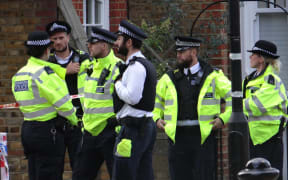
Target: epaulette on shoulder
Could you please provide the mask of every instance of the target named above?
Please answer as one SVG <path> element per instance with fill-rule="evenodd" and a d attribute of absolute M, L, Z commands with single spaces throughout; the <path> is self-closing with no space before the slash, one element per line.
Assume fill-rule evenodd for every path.
<path fill-rule="evenodd" d="M 274 76 L 270 74 L 268 77 L 268 81 L 267 79 L 268 84 L 275 85 L 275 77 Z"/>
<path fill-rule="evenodd" d="M 78 49 L 74 51 L 79 55 L 80 59 L 80 62 L 85 61 L 83 60 L 89 59 L 90 62 L 91 60 L 91 59 L 89 55 L 89 54 L 84 51 Z"/>
<path fill-rule="evenodd" d="M 221 69 L 216 67 L 213 67 L 213 70 L 218 71 L 222 70 Z"/>
<path fill-rule="evenodd" d="M 176 68 L 178 69 L 173 70 L 173 73 L 176 80 L 180 79 L 183 75 L 180 69 Z"/>
<path fill-rule="evenodd" d="M 54 72 L 49 66 L 45 66 L 44 69 L 48 75 L 51 74 L 55 73 Z"/>

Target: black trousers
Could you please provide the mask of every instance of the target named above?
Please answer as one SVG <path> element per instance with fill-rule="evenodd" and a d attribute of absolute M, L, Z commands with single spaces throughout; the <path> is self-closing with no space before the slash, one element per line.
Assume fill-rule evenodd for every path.
<path fill-rule="evenodd" d="M 85 131 L 83 137 L 83 142 L 80 143 L 79 147 L 78 156 L 76 161 L 72 179 L 75 180 L 92 180 L 96 179 L 99 170 L 105 159 L 106 164 L 110 177 L 112 177 L 113 155 L 113 150 L 115 142 L 116 134 L 113 128 L 106 127 L 98 136 L 92 136 L 89 132 Z"/>
<path fill-rule="evenodd" d="M 75 162 L 76 160 L 77 162 L 77 152 L 79 148 L 78 148 L 82 138 L 82 132 L 80 127 L 72 126 L 66 122 L 65 126 L 64 135 L 64 139 L 65 147 L 68 151 L 69 158 L 70 164 L 72 171 L 74 170 Z M 65 158 L 63 158 L 63 168 L 65 163 L 65 161 L 64 163 Z"/>
<path fill-rule="evenodd" d="M 267 159 L 270 163 L 272 167 L 277 169 L 280 171 L 278 180 L 282 180 L 283 179 L 282 175 L 283 171 L 283 145 L 282 138 L 278 137 L 279 136 L 274 136 L 269 140 L 262 144 L 254 146 L 250 138 L 250 159 L 256 158 L 257 157 L 261 157 Z"/>
<path fill-rule="evenodd" d="M 22 132 L 21 136 L 25 154 L 28 159 L 28 166 L 29 180 L 62 180 L 62 176 L 63 168 L 62 161 L 65 154 L 64 137 L 63 131 L 56 129 L 52 120 L 45 122 L 28 121 L 24 121 L 22 125 Z"/>
<path fill-rule="evenodd" d="M 135 118 L 130 117 L 131 122 L 122 126 L 119 134 L 117 137 L 114 150 L 114 157 L 113 176 L 112 180 L 154 180 L 153 170 L 152 165 L 152 154 L 155 141 L 156 137 L 156 128 L 155 124 L 151 118 Z M 123 138 L 131 140 L 132 147 L 131 152 L 131 157 L 120 157 L 116 152 L 116 148 L 118 144 Z M 145 121 L 145 123 L 139 123 L 141 124 L 135 123 L 137 119 L 142 122 Z"/>
<path fill-rule="evenodd" d="M 216 169 L 217 157 L 216 144 L 217 142 L 213 132 L 212 132 L 203 145 L 201 145 L 201 136 L 199 126 L 194 126 L 192 127 L 177 127 L 176 132 L 176 142 L 174 145 L 170 139 L 169 142 L 169 150 L 168 154 L 170 177 L 171 175 L 171 180 L 216 180 Z"/>

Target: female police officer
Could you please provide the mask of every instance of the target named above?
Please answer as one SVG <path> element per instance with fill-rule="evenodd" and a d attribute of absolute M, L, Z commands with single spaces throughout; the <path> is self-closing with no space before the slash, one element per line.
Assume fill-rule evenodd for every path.
<path fill-rule="evenodd" d="M 283 126 L 286 118 L 287 110 L 287 97 L 285 87 L 278 75 L 276 73 L 279 69 L 280 66 L 278 58 L 276 45 L 271 42 L 263 40 L 258 40 L 252 50 L 247 51 L 252 53 L 250 57 L 250 67 L 257 69 L 246 77 L 243 84 L 244 88 L 244 99 L 243 101 L 244 111 L 248 117 L 248 121 L 250 134 L 250 158 L 261 157 L 265 158 L 270 161 L 272 166 L 280 170 L 280 180 L 282 175 L 281 176 L 283 160 L 283 151 L 282 136 Z"/>
<path fill-rule="evenodd" d="M 77 123 L 77 118 L 71 101 L 69 97 L 67 88 L 63 81 L 65 77 L 65 69 L 58 65 L 47 62 L 50 52 L 50 47 L 51 42 L 46 32 L 39 31 L 30 33 L 25 44 L 27 47 L 27 53 L 30 57 L 26 65 L 19 70 L 12 78 L 12 89 L 15 99 L 20 105 L 20 109 L 24 116 L 24 122 L 22 126 L 22 142 L 25 154 L 28 159 L 29 173 L 29 180 L 62 180 L 62 176 L 63 168 L 61 163 L 65 153 L 63 129 L 64 122 L 61 122 L 59 116 L 63 116 L 69 120 L 71 124 L 76 125 Z"/>

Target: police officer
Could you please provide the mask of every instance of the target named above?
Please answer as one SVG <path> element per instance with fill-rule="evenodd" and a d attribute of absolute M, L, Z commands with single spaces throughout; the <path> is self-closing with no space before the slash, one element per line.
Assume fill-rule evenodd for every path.
<path fill-rule="evenodd" d="M 177 60 L 178 67 L 174 70 L 169 71 L 161 77 L 157 85 L 156 94 L 156 101 L 155 108 L 153 112 L 157 127 L 165 131 L 169 138 L 169 154 L 168 158 L 170 175 L 172 180 L 211 180 L 216 179 L 215 175 L 217 158 L 216 155 L 216 148 L 215 130 L 222 127 L 224 123 L 227 123 L 231 114 L 231 87 L 230 82 L 225 76 L 221 70 L 213 68 L 205 62 L 197 59 L 198 53 L 201 41 L 195 38 L 182 36 L 175 38 L 176 42 Z M 222 97 L 226 102 L 226 112 L 220 113 L 220 100 Z"/>
<path fill-rule="evenodd" d="M 279 179 L 282 179 L 283 154 L 282 133 L 287 114 L 287 97 L 285 87 L 278 74 L 280 70 L 279 54 L 277 56 L 277 48 L 274 43 L 264 40 L 257 41 L 252 49 L 247 51 L 252 53 L 250 56 L 250 67 L 257 69 L 246 77 L 243 84 L 243 90 L 244 94 L 243 105 L 245 114 L 248 116 L 248 121 L 250 136 L 250 158 L 262 157 L 270 161 L 272 167 L 274 167 L 280 170 L 280 174 Z"/>
<path fill-rule="evenodd" d="M 50 35 L 50 40 L 54 42 L 53 47 L 53 51 L 50 55 L 49 61 L 53 63 L 58 64 L 67 69 L 66 75 L 65 79 L 70 95 L 79 95 L 83 94 L 84 86 L 84 82 L 87 75 L 86 71 L 90 63 L 90 58 L 88 54 L 82 51 L 74 49 L 68 45 L 70 38 L 71 27 L 67 22 L 61 21 L 53 21 L 46 26 L 46 32 Z M 78 146 L 80 142 L 82 135 L 80 127 L 73 127 L 67 123 L 65 127 L 65 145 L 68 150 L 71 168 L 74 170 L 74 163 Z M 79 119 L 83 117 L 83 113 L 81 101 L 83 104 L 83 98 L 79 99 L 73 99 L 72 102 L 75 108 L 77 109 L 76 114 Z M 63 160 L 63 167 L 64 165 L 64 158 Z"/>
<path fill-rule="evenodd" d="M 126 57 L 125 64 L 129 67 L 119 69 L 121 74 L 115 84 L 114 101 L 114 107 L 118 119 L 122 125 L 122 127 L 116 140 L 114 153 L 113 180 L 154 180 L 152 165 L 152 152 L 156 135 L 156 129 L 155 124 L 152 119 L 152 112 L 154 107 L 156 84 L 156 71 L 152 63 L 147 60 L 141 52 L 140 50 L 143 40 L 148 37 L 142 30 L 126 21 L 122 20 L 120 23 L 117 40 L 114 44 L 118 50 L 118 53 Z"/>
<path fill-rule="evenodd" d="M 83 118 L 84 132 L 83 142 L 81 144 L 81 148 L 78 159 L 76 163 L 75 170 L 73 173 L 73 180 L 94 180 L 97 176 L 98 171 L 105 160 L 110 177 L 112 177 L 113 155 L 113 149 L 115 142 L 116 135 L 115 130 L 116 120 L 114 111 L 113 110 L 113 102 L 112 93 L 114 90 L 114 81 L 119 72 L 117 63 L 120 63 L 121 60 L 115 56 L 113 51 L 111 48 L 114 42 L 118 38 L 115 34 L 103 29 L 93 27 L 92 29 L 91 36 L 88 41 L 88 46 L 91 57 L 96 58 L 93 62 L 93 73 L 85 80 L 84 96 L 84 114 Z"/>
<path fill-rule="evenodd" d="M 57 114 L 66 118 L 73 125 L 77 125 L 77 119 L 74 108 L 70 99 L 66 85 L 62 83 L 65 76 L 65 69 L 58 65 L 48 62 L 51 42 L 47 33 L 38 31 L 30 33 L 26 42 L 27 49 L 27 53 L 30 57 L 27 64 L 18 71 L 12 78 L 12 91 L 16 100 L 20 105 L 20 109 L 24 116 L 24 121 L 22 125 L 22 143 L 24 148 L 24 152 L 28 160 L 29 180 L 62 180 L 62 174 L 63 170 L 62 161 L 65 153 L 63 127 L 65 122 L 58 118 Z"/>

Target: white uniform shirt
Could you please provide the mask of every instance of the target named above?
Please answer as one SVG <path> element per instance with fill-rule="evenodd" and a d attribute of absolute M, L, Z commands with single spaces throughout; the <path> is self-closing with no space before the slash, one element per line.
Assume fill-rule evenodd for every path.
<path fill-rule="evenodd" d="M 200 67 L 199 61 L 198 63 L 189 68 L 184 68 L 184 74 L 187 75 L 188 75 L 188 70 L 190 70 L 191 74 L 195 74 L 196 73 L 200 70 L 201 70 L 201 65 Z"/>
<path fill-rule="evenodd" d="M 150 112 L 134 108 L 128 104 L 134 105 L 140 102 L 144 88 L 144 85 L 146 77 L 146 70 L 144 66 L 140 63 L 136 61 L 135 63 L 128 66 L 126 70 L 123 74 L 122 78 L 123 79 L 116 82 L 115 87 L 116 92 L 120 99 L 124 101 L 125 103 L 123 107 L 121 109 L 117 114 L 117 118 L 122 118 L 127 116 L 136 117 L 151 117 L 153 116 L 152 112 Z M 141 51 L 137 51 L 137 52 L 128 57 L 127 61 L 125 62 L 127 66 L 128 65 L 130 61 L 134 56 L 139 57 L 145 58 Z"/>

